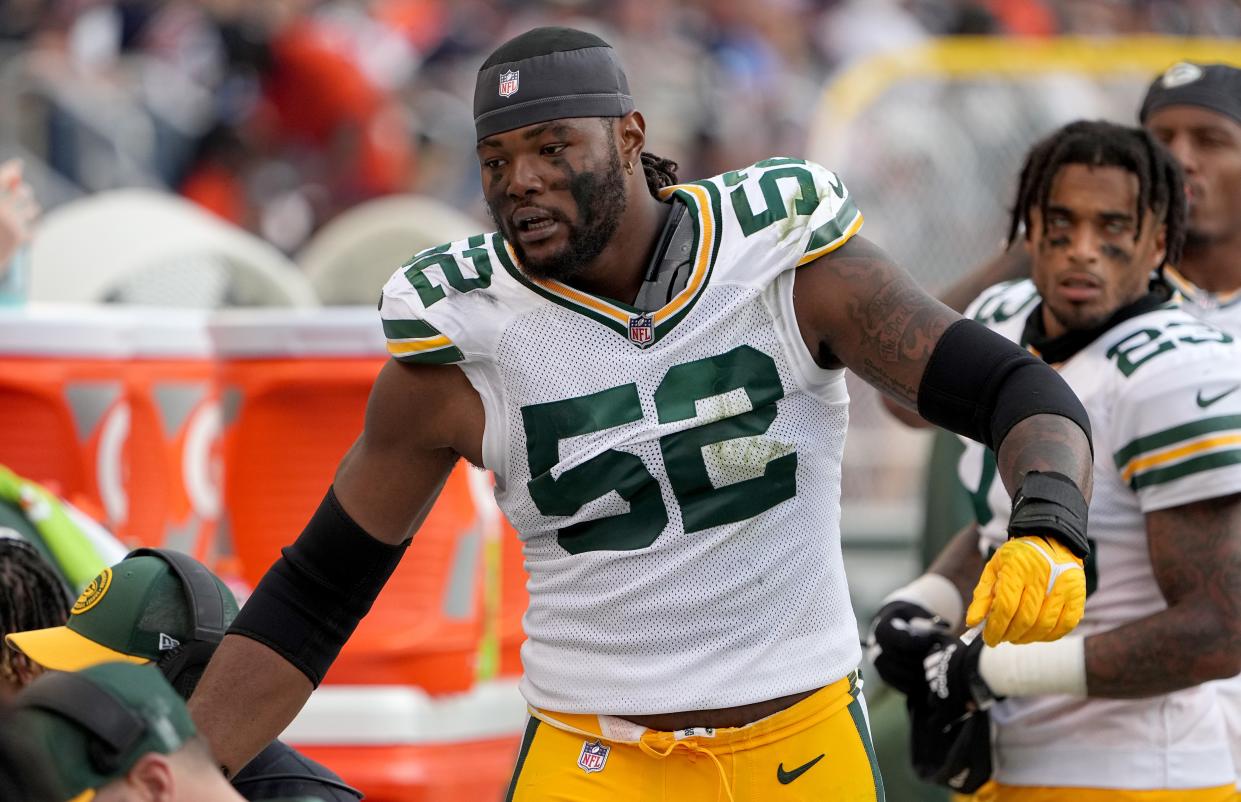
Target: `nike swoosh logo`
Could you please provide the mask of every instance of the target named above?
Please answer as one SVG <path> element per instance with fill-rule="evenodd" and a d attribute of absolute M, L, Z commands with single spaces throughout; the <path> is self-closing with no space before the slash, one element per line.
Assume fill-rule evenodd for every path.
<path fill-rule="evenodd" d="M 1236 390 L 1241 389 L 1241 385 L 1236 385 L 1213 397 L 1204 398 L 1200 389 L 1197 394 L 1196 400 L 1199 407 L 1204 409 L 1212 405 L 1235 392 Z"/>
<path fill-rule="evenodd" d="M 778 766 L 777 775 L 778 783 L 786 785 L 794 781 L 811 768 L 823 758 L 825 754 L 820 755 L 806 763 L 790 771 L 785 771 L 781 762 Z"/>

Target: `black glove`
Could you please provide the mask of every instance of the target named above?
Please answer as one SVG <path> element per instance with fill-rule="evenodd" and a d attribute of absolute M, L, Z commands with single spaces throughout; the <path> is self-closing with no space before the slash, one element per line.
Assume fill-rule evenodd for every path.
<path fill-rule="evenodd" d="M 873 618 L 867 642 L 867 654 L 882 679 L 889 685 L 911 698 L 922 699 L 928 692 L 924 661 L 932 650 L 957 640 L 949 634 L 947 623 L 920 605 L 910 602 L 897 600 L 884 605 Z"/>
<path fill-rule="evenodd" d="M 976 710 L 989 708 L 997 698 L 979 674 L 979 662 L 984 642 L 980 636 L 967 641 L 956 637 L 934 647 L 924 660 L 926 686 L 928 690 L 927 703 L 932 721 L 943 729 Z"/>

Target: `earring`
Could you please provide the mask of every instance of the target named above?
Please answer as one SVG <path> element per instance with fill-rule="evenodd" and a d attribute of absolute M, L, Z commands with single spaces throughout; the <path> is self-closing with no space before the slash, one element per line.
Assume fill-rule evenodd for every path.
<path fill-rule="evenodd" d="M 629 175 L 633 175 L 633 167 L 631 162 L 625 162 L 625 170 Z"/>

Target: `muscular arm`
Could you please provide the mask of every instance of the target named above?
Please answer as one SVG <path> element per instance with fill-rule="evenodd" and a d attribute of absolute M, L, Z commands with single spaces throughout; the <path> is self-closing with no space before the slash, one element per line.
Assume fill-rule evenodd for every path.
<path fill-rule="evenodd" d="M 963 314 L 967 307 L 987 288 L 1002 282 L 1030 276 L 1030 258 L 1023 244 L 1019 243 L 1010 247 L 957 281 L 937 296 L 940 301 L 954 311 Z M 929 428 L 933 426 L 915 412 L 902 406 L 884 396 L 881 401 L 886 410 L 899 421 L 913 428 Z"/>
<path fill-rule="evenodd" d="M 1241 494 L 1201 501 L 1146 515 L 1146 528 L 1151 560 L 1159 586 L 1168 604 L 1168 609 L 1085 640 L 1088 695 L 1093 697 L 1132 698 L 1158 695 L 1241 673 Z"/>
<path fill-rule="evenodd" d="M 369 534 L 386 543 L 397 544 L 408 538 L 424 519 L 460 454 L 480 461 L 481 402 L 458 367 L 408 366 L 390 361 L 380 373 L 369 399 L 363 432 L 340 463 L 333 482 L 337 498 L 348 514 Z M 218 648 L 188 705 L 192 715 L 222 765 L 234 774 L 287 726 L 308 699 L 313 686 L 305 675 L 271 648 L 241 635 L 227 635 Z"/>
<path fill-rule="evenodd" d="M 916 409 L 921 381 L 931 355 L 946 329 L 961 317 L 925 293 L 876 246 L 857 235 L 840 248 L 798 270 L 793 299 L 802 337 L 820 365 L 827 367 L 846 366 L 905 408 Z M 1074 422 L 1058 415 L 1034 414 L 1015 425 L 998 447 L 997 462 L 1002 482 L 1012 493 L 1028 470 L 1061 472 L 1075 481 L 1089 500 L 1092 468 L 1090 445 L 1084 432 Z"/>

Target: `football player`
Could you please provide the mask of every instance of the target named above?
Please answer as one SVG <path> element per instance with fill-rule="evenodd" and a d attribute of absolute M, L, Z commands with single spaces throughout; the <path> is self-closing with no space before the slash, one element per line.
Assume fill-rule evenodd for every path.
<path fill-rule="evenodd" d="M 588 799 L 882 800 L 856 669 L 860 656 L 839 543 L 840 466 L 847 420 L 845 366 L 934 421 L 997 449 L 999 480 L 1029 502 L 1015 513 L 973 611 L 1004 639 L 1055 639 L 1074 626 L 1084 603 L 1085 518 L 1091 473 L 1088 418 L 1066 384 L 1041 360 L 930 299 L 876 247 L 858 236 L 862 216 L 839 176 L 797 158 L 773 158 L 699 182 L 678 184 L 674 164 L 644 152 L 644 125 L 612 48 L 596 36 L 567 28 L 539 28 L 507 41 L 482 64 L 474 93 L 477 148 L 485 196 L 499 230 L 417 253 L 384 287 L 380 316 L 393 359 L 375 381 L 363 431 L 306 530 L 267 573 L 225 637 L 191 703 L 226 768 L 235 770 L 298 711 L 382 586 L 458 458 L 495 471 L 497 500 L 522 539 L 530 580 L 521 687 L 531 711 L 508 799 Z M 1022 559 L 1035 542 L 1050 562 Z"/>
<path fill-rule="evenodd" d="M 1022 169 L 1009 240 L 1022 240 L 1031 257 L 1032 279 L 1003 283 L 984 292 L 965 313 L 1053 365 L 1081 398 L 1092 419 L 1096 459 L 1089 519 L 1088 601 L 1078 632 L 1053 643 L 1029 643 L 1022 637 L 1000 647 L 947 634 L 961 623 L 965 594 L 990 572 L 983 561 L 1003 540 L 1012 505 L 1009 493 L 995 482 L 995 458 L 984 446 L 967 442 L 959 470 L 976 503 L 977 522 L 958 535 L 922 577 L 891 595 L 872 623 L 874 661 L 883 678 L 909 695 L 916 722 L 937 733 L 978 709 L 991 711 L 997 802 L 1168 800 L 1212 802 L 1233 799 L 1234 773 L 1223 715 L 1210 681 L 1241 672 L 1241 422 L 1241 349 L 1231 336 L 1194 318 L 1176 305 L 1161 270 L 1179 261 L 1186 234 L 1185 194 L 1180 171 L 1171 155 L 1147 131 L 1101 122 L 1075 122 L 1033 147 Z M 1046 561 L 1040 549 L 1028 547 L 1026 560 Z"/>

